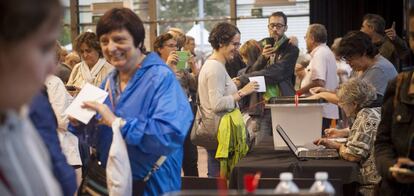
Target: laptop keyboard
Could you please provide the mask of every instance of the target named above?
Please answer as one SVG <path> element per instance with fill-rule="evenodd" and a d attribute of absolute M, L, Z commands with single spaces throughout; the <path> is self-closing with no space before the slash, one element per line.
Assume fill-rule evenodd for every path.
<path fill-rule="evenodd" d="M 334 150 L 309 150 L 311 151 L 307 151 L 303 152 L 306 158 L 307 157 L 337 157 L 338 155 L 336 151 Z"/>

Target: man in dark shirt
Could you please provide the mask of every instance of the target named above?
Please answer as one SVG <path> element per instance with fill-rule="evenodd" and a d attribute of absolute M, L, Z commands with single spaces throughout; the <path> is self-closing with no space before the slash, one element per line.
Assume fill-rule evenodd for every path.
<path fill-rule="evenodd" d="M 373 43 L 379 50 L 380 54 L 389 60 L 395 67 L 398 72 L 402 71 L 401 70 L 401 60 L 405 58 L 409 53 L 410 51 L 405 41 L 398 37 L 395 31 L 395 21 L 389 29 L 385 29 L 385 20 L 381 16 L 374 14 L 366 14 L 363 19 L 363 22 L 360 30 L 369 35 Z"/>
<path fill-rule="evenodd" d="M 389 82 L 384 98 L 381 116 L 382 119 L 378 128 L 375 144 L 375 158 L 377 170 L 382 177 L 382 181 L 380 185 L 380 195 L 414 195 L 414 171 L 406 173 L 395 171 L 390 171 L 390 168 L 400 168 L 405 166 L 410 167 L 414 167 L 414 109 L 414 78 L 413 71 L 405 72 L 399 74 L 396 79 Z M 409 40 L 411 50 L 414 51 L 414 9 L 411 7 L 409 14 Z"/>
<path fill-rule="evenodd" d="M 256 142 L 257 143 L 267 135 L 271 135 L 271 120 L 270 109 L 263 109 L 263 104 L 259 103 L 266 101 L 273 97 L 284 96 L 290 96 L 294 95 L 294 82 L 295 78 L 294 73 L 295 64 L 300 50 L 286 37 L 285 33 L 287 29 L 287 16 L 282 12 L 275 12 L 269 17 L 268 24 L 268 29 L 270 37 L 260 41 L 264 47 L 262 53 L 257 60 L 252 66 L 247 67 L 245 74 L 242 75 L 234 80 L 237 86 L 241 87 L 245 85 L 249 82 L 249 77 L 256 76 L 264 76 L 266 85 L 266 93 L 254 93 L 249 96 L 249 115 L 258 119 L 259 132 L 260 132 Z"/>

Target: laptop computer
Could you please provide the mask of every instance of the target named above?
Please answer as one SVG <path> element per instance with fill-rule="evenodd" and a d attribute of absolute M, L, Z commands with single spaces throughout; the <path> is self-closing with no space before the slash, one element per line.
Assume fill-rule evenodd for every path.
<path fill-rule="evenodd" d="M 290 139 L 286 132 L 282 129 L 282 127 L 278 124 L 276 128 L 276 129 L 278 133 L 287 145 L 290 150 L 294 153 L 297 158 L 301 160 L 312 159 L 338 159 L 339 155 L 336 149 L 317 149 L 311 150 L 301 147 L 298 148 Z"/>

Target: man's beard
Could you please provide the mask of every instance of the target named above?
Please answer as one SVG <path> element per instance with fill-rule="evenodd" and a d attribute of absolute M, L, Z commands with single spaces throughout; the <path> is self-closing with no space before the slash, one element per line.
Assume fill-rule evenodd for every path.
<path fill-rule="evenodd" d="M 274 34 L 273 34 L 272 36 L 276 42 L 277 41 L 282 37 L 282 35 Z"/>

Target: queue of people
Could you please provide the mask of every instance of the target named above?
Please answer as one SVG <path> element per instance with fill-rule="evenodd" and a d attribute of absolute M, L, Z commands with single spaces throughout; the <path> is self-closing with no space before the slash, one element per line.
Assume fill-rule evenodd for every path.
<path fill-rule="evenodd" d="M 404 41 L 396 35 L 394 26 L 386 30 L 382 16 L 369 13 L 364 17 L 360 31 L 350 31 L 330 48 L 326 45 L 328 32 L 323 24 L 310 24 L 305 39 L 310 59 L 298 62 L 297 38 L 284 35 L 288 28 L 287 17 L 283 12 L 274 12 L 268 19 L 268 37 L 259 41 L 251 40 L 241 44 L 241 31 L 233 24 L 221 22 L 214 26 L 208 38 L 214 51 L 201 66 L 198 62 L 194 52 L 194 38 L 185 35 L 181 29 L 173 28 L 157 37 L 152 53 L 144 48 L 145 30 L 143 22 L 132 10 L 125 8 L 114 8 L 107 11 L 98 21 L 95 32 L 84 32 L 75 39 L 75 52 L 67 54 L 57 42 L 63 10 L 59 0 L 6 0 L 0 2 L 2 21 L 0 31 L 0 84 L 3 90 L 0 100 L 1 159 L 0 164 L 0 195 L 63 195 L 86 194 L 94 186 L 100 186 L 98 192 L 115 194 L 157 195 L 180 190 L 182 170 L 185 176 L 198 176 L 197 145 L 207 149 L 208 177 L 228 177 L 234 167 L 254 145 L 271 135 L 271 111 L 263 106 L 272 98 L 299 95 L 325 99 L 329 102 L 323 109 L 321 138 L 315 138 L 314 144 L 336 149 L 343 160 L 359 163 L 360 168 L 359 193 L 363 195 L 410 195 L 414 193 L 414 175 L 401 173 L 388 168 L 414 166 L 413 153 L 410 144 L 413 133 L 414 76 L 412 71 L 398 74 L 399 60 L 410 52 Z M 110 95 L 103 102 L 85 101 L 82 107 L 97 113 L 87 125 L 64 112 L 87 82 L 102 89 Z M 414 52 L 414 8 L 409 12 L 409 45 Z M 263 76 L 266 84 L 266 92 L 258 92 L 259 83 L 249 80 L 253 76 Z M 349 125 L 341 128 L 332 125 L 340 117 L 338 108 L 342 111 Z M 114 152 L 125 153 L 122 165 L 115 165 L 111 158 Z M 114 173 L 125 168 L 129 170 L 121 181 L 111 181 Z M 119 134 L 124 147 L 115 152 L 113 144 Z M 92 177 L 93 172 L 106 173 L 107 181 L 100 181 Z M 328 139 L 345 136 L 346 143 L 339 143 Z M 127 191 L 118 188 L 127 187 Z"/>

